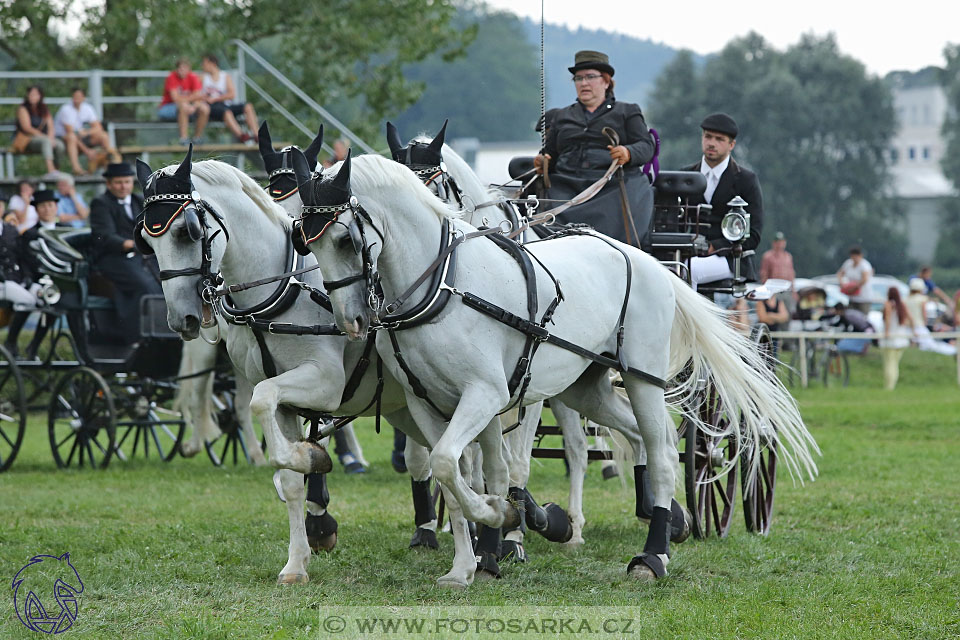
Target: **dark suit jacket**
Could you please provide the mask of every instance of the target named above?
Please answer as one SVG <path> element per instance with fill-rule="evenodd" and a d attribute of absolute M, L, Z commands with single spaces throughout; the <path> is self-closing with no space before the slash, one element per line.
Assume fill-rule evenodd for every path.
<path fill-rule="evenodd" d="M 31 263 L 26 259 L 26 254 L 23 249 L 24 245 L 18 232 L 16 226 L 6 223 L 2 223 L 2 234 L 0 234 L 0 280 L 9 280 L 20 283 L 33 280 L 35 276 Z"/>
<path fill-rule="evenodd" d="M 721 176 L 710 202 L 713 208 L 711 215 L 705 221 L 709 221 L 711 225 L 705 236 L 712 246 L 721 252 L 730 247 L 730 243 L 723 237 L 720 226 L 723 217 L 729 210 L 727 203 L 738 195 L 749 204 L 744 208 L 750 215 L 751 235 L 741 244 L 744 250 L 756 250 L 760 243 L 763 224 L 763 204 L 762 193 L 758 179 L 755 173 L 737 164 L 731 156 L 728 166 Z M 740 261 L 742 272 L 749 280 L 757 280 L 758 274 L 754 262 L 754 255 Z M 698 162 L 682 169 L 686 171 L 700 171 L 702 163 Z M 701 195 L 691 199 L 691 204 L 705 204 L 705 198 Z M 728 256 L 728 261 L 733 271 L 733 259 Z"/>
<path fill-rule="evenodd" d="M 90 223 L 92 234 L 92 253 L 95 260 L 101 256 L 126 254 L 129 250 L 123 249 L 124 240 L 132 240 L 135 221 L 143 208 L 143 198 L 137 194 L 132 194 L 131 201 L 132 219 L 127 216 L 125 209 L 108 190 L 92 200 L 90 208 Z"/>

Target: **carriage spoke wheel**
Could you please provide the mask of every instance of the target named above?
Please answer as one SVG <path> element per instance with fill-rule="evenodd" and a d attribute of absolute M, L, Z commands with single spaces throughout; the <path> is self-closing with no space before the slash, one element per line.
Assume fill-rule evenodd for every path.
<path fill-rule="evenodd" d="M 685 483 L 687 507 L 693 517 L 692 530 L 695 537 L 702 539 L 714 535 L 726 537 L 730 529 L 737 486 L 736 473 L 730 472 L 717 476 L 724 467 L 729 468 L 737 454 L 738 446 L 734 438 L 709 435 L 688 420 L 684 420 L 683 425 L 685 437 Z M 704 391 L 704 400 L 699 410 L 700 418 L 703 422 L 719 432 L 727 427 L 728 417 L 721 404 L 716 388 L 709 384 Z"/>
<path fill-rule="evenodd" d="M 48 413 L 48 433 L 53 456 L 58 467 L 65 468 L 73 465 L 106 468 L 114 452 L 115 442 L 115 409 L 108 385 L 96 371 L 86 367 L 80 367 L 69 372 L 60 379 L 52 391 Z"/>
<path fill-rule="evenodd" d="M 216 413 L 215 417 L 221 432 L 217 438 L 204 444 L 208 455 L 214 465 L 218 467 L 228 463 L 236 465 L 241 462 L 252 463 L 252 459 L 249 448 L 252 444 L 247 441 L 235 412 L 235 396 L 233 390 L 225 390 L 214 394 L 213 402 Z M 262 448 L 265 452 L 265 442 L 261 442 Z M 251 446 L 258 446 L 255 441 Z"/>
<path fill-rule="evenodd" d="M 10 353 L 0 345 L 0 472 L 7 470 L 13 462 L 21 446 L 25 430 L 27 416 L 24 384 L 20 371 Z"/>
<path fill-rule="evenodd" d="M 129 419 L 116 422 L 117 433 L 116 454 L 122 461 L 128 461 L 141 453 L 145 459 L 156 458 L 168 462 L 179 454 L 179 448 L 185 432 L 185 424 L 180 414 L 158 405 L 152 395 L 134 392 L 128 400 L 130 404 L 125 410 Z"/>
<path fill-rule="evenodd" d="M 740 462 L 745 524 L 748 531 L 766 535 L 770 529 L 776 480 L 777 453 L 773 438 L 775 427 L 764 422 L 761 428 L 759 441 L 743 452 Z M 776 362 L 772 358 L 772 343 L 766 325 L 757 325 L 750 337 L 755 343 L 759 352 L 766 355 L 768 366 L 774 367 Z M 754 465 L 757 472 L 752 473 Z"/>

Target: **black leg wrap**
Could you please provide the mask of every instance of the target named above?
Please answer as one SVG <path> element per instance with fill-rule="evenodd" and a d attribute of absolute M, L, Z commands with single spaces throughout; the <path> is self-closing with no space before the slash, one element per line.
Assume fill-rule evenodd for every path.
<path fill-rule="evenodd" d="M 334 443 L 334 451 L 336 455 L 341 456 L 347 453 L 352 453 L 350 450 L 346 440 L 346 437 L 342 430 L 338 429 L 333 433 Z"/>
<path fill-rule="evenodd" d="M 627 570 L 628 574 L 631 573 L 634 567 L 641 564 L 649 568 L 657 578 L 665 577 L 667 573 L 662 561 L 657 555 L 646 553 L 634 557 L 628 565 Z"/>
<path fill-rule="evenodd" d="M 328 511 L 322 515 L 316 516 L 308 513 L 306 517 L 306 532 L 309 544 L 314 552 L 325 551 L 330 551 L 336 546 L 337 537 L 338 523 Z"/>
<path fill-rule="evenodd" d="M 435 531 L 418 527 L 413 536 L 410 543 L 410 548 L 415 548 L 438 549 L 439 547 Z"/>
<path fill-rule="evenodd" d="M 477 558 L 477 571 L 483 571 L 497 578 L 501 577 L 498 562 L 501 552 L 501 529 L 481 526 L 478 539 L 475 549 L 475 554 Z"/>
<path fill-rule="evenodd" d="M 527 555 L 523 546 L 522 543 L 510 540 L 502 540 L 501 547 L 500 561 L 509 561 L 522 563 L 527 561 Z"/>
<path fill-rule="evenodd" d="M 572 537 L 573 532 L 572 528 L 572 524 L 566 511 L 558 505 L 553 503 L 545 503 L 544 508 L 548 522 L 544 530 L 538 532 L 549 541 L 563 543 L 568 542 Z"/>
<path fill-rule="evenodd" d="M 306 493 L 306 500 L 315 503 L 325 510 L 329 506 L 330 498 L 328 491 L 325 474 L 313 473 L 304 476 L 305 482 L 307 486 Z"/>
<path fill-rule="evenodd" d="M 652 517 L 654 501 L 654 497 L 648 481 L 648 474 L 646 465 L 635 465 L 634 469 L 635 481 L 636 503 L 636 516 L 641 519 L 648 520 Z"/>
<path fill-rule="evenodd" d="M 670 510 L 660 507 L 654 507 L 647 538 L 644 549 L 644 552 L 648 554 L 669 554 L 669 546 L 668 533 L 670 530 L 672 515 Z"/>
<path fill-rule="evenodd" d="M 418 481 L 411 478 L 411 488 L 413 501 L 415 512 L 415 523 L 418 527 L 431 521 L 436 520 L 437 516 L 432 498 L 430 487 L 430 479 Z"/>

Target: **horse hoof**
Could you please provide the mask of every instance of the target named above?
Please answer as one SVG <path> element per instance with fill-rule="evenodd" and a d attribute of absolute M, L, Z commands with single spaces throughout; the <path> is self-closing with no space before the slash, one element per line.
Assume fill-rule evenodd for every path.
<path fill-rule="evenodd" d="M 477 557 L 477 564 L 475 578 L 480 577 L 484 579 L 491 578 L 500 578 L 500 568 L 497 559 L 496 554 L 488 551 L 482 551 Z"/>
<path fill-rule="evenodd" d="M 446 575 L 438 578 L 438 585 L 445 588 L 460 589 L 460 590 L 465 589 L 469 586 L 468 582 L 462 579 L 452 576 Z"/>
<path fill-rule="evenodd" d="M 692 523 L 692 514 L 673 499 L 671 507 L 672 514 L 671 519 L 671 542 L 676 543 L 682 543 L 690 536 Z M 678 523 L 682 521 L 682 525 Z"/>
<path fill-rule="evenodd" d="M 655 582 L 657 578 L 654 571 L 644 565 L 637 565 L 628 570 L 629 577 L 641 582 Z"/>
<path fill-rule="evenodd" d="M 509 502 L 505 501 L 505 516 L 501 528 L 505 530 L 509 530 L 519 528 L 523 518 L 518 508 Z"/>
<path fill-rule="evenodd" d="M 610 465 L 602 468 L 602 476 L 604 480 L 607 480 L 615 478 L 619 476 L 619 473 L 615 465 Z"/>
<path fill-rule="evenodd" d="M 436 534 L 433 530 L 418 527 L 415 532 L 412 538 L 409 547 L 412 548 L 422 548 L 435 550 L 439 548 L 438 542 Z"/>
<path fill-rule="evenodd" d="M 522 543 L 511 540 L 502 540 L 501 547 L 500 561 L 509 561 L 523 563 L 527 561 L 528 557 Z"/>
<path fill-rule="evenodd" d="M 325 448 L 312 442 L 305 442 L 308 446 L 310 469 L 310 473 L 328 473 L 332 471 L 333 467 L 332 461 L 328 453 Z"/>
<path fill-rule="evenodd" d="M 585 543 L 585 539 L 581 536 L 575 536 L 565 543 L 561 543 L 564 549 L 575 550 Z"/>
<path fill-rule="evenodd" d="M 548 503 L 542 506 L 547 515 L 548 523 L 546 528 L 539 533 L 548 540 L 554 542 L 565 543 L 572 539 L 573 533 L 572 523 L 568 515 L 564 509 L 554 503 Z"/>
<path fill-rule="evenodd" d="M 647 553 L 642 553 L 632 559 L 627 568 L 627 572 L 629 577 L 642 581 L 655 581 L 667 575 L 666 569 L 663 561 L 661 557 L 655 554 Z"/>
<path fill-rule="evenodd" d="M 309 578 L 307 574 L 280 574 L 278 578 L 278 585 L 306 584 L 309 582 Z"/>
<path fill-rule="evenodd" d="M 338 523 L 328 511 L 323 514 L 318 516 L 307 513 L 305 525 L 308 543 L 314 553 L 327 552 L 332 551 L 337 542 Z"/>
<path fill-rule="evenodd" d="M 200 447 L 192 445 L 190 442 L 183 442 L 180 446 L 180 453 L 182 457 L 187 458 L 191 458 L 197 455 L 200 451 Z"/>

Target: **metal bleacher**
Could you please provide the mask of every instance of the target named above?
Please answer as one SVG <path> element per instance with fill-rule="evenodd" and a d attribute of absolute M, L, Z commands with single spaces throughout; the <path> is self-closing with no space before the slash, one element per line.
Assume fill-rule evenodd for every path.
<path fill-rule="evenodd" d="M 162 97 L 158 92 L 170 70 L 112 70 L 93 69 L 82 71 L 0 71 L 0 85 L 11 88 L 0 92 L 0 104 L 10 107 L 8 120 L 0 122 L 0 140 L 12 141 L 14 129 L 13 109 L 23 101 L 23 91 L 27 84 L 59 81 L 57 86 L 85 86 L 88 100 L 102 117 L 113 145 L 127 161 L 138 156 L 148 161 L 151 154 L 175 155 L 183 153 L 184 148 L 176 142 L 177 124 L 157 121 L 155 111 Z M 233 76 L 239 102 L 252 100 L 259 112 L 273 120 L 281 118 L 290 123 L 308 139 L 312 139 L 320 121 L 330 130 L 336 130 L 358 148 L 371 154 L 375 150 L 297 86 L 281 72 L 242 40 L 234 40 L 230 42 L 236 49 L 236 68 L 225 71 Z M 247 153 L 257 153 L 257 147 L 230 142 L 213 142 L 195 146 L 196 152 L 233 162 L 243 170 Z M 11 184 L 17 180 L 17 154 L 10 152 L 9 143 L 0 146 L 0 184 Z M 307 108 L 316 121 L 306 124 L 287 108 L 292 102 Z M 48 95 L 44 99 L 52 111 L 70 100 L 69 95 Z M 222 138 L 226 132 L 221 122 L 210 122 L 207 129 L 209 139 Z M 281 86 L 285 92 L 279 99 L 262 86 L 268 79 L 271 84 Z M 102 181 L 97 177 L 77 178 L 78 183 Z M 324 143 L 323 150 L 332 154 L 332 149 Z"/>

